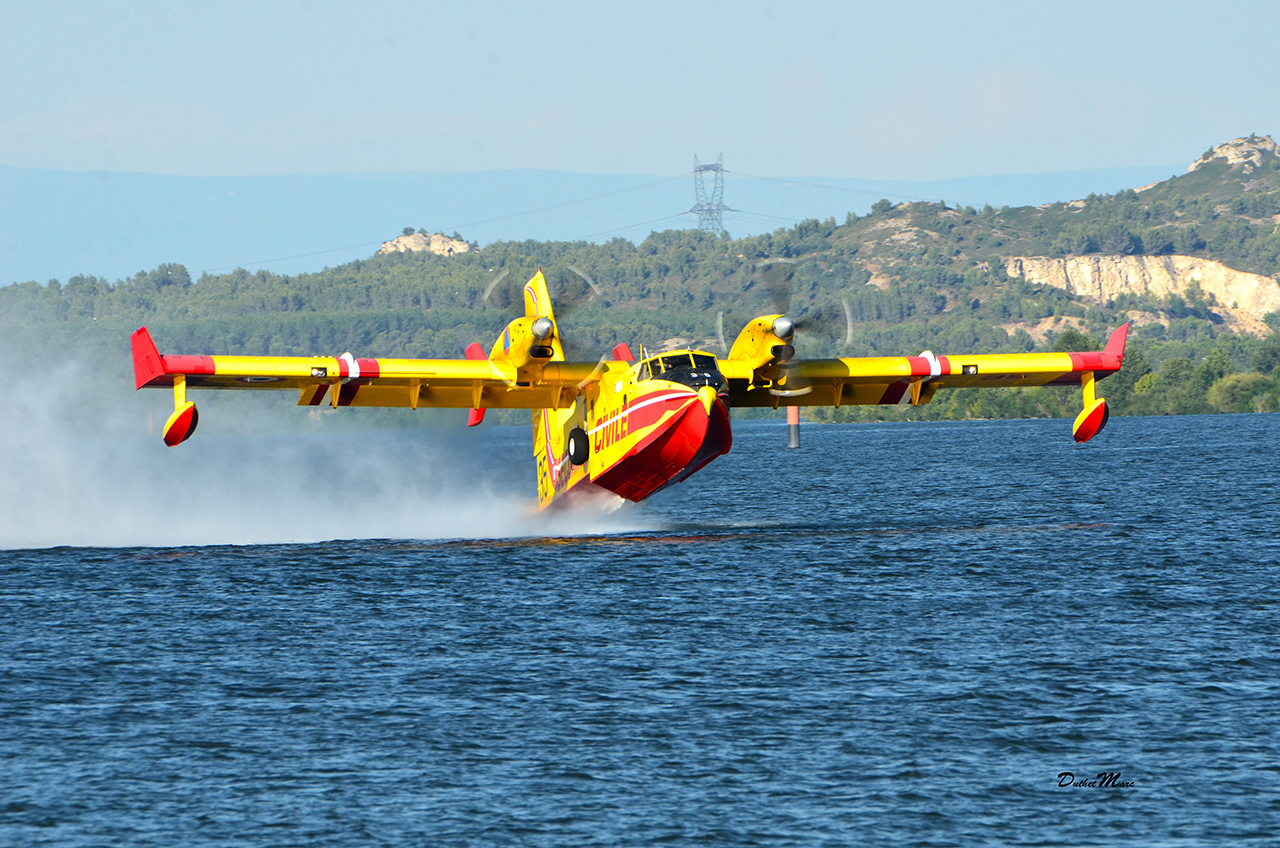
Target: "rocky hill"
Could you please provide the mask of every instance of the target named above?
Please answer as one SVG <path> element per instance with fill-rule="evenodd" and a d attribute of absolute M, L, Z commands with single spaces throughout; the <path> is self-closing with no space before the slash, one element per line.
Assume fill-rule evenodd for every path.
<path fill-rule="evenodd" d="M 444 235 L 419 231 L 415 233 L 408 233 L 383 243 L 378 251 L 378 255 L 407 252 L 425 252 L 443 256 L 449 256 L 469 252 L 473 246 L 459 238 L 451 238 Z"/>
<path fill-rule="evenodd" d="M 1009 257 L 1009 269 L 1033 282 L 1053 285 L 1097 301 L 1113 301 L 1124 294 L 1160 298 L 1202 293 L 1230 331 L 1264 337 L 1271 331 L 1264 319 L 1280 310 L 1280 274 L 1275 267 L 1274 244 L 1280 221 L 1280 146 L 1269 136 L 1248 136 L 1214 147 L 1190 165 L 1186 176 L 1142 187 L 1137 193 L 1146 211 L 1163 202 L 1200 195 L 1215 200 L 1209 223 L 1235 223 L 1237 239 L 1260 235 L 1272 244 L 1272 255 L 1261 257 L 1271 276 L 1240 270 L 1206 257 L 1162 252 L 1156 255 L 1101 255 L 1054 257 Z M 1165 218 L 1174 226 L 1185 217 L 1176 210 Z M 1183 237 L 1182 245 L 1196 247 L 1196 239 Z M 1157 246 L 1168 245 L 1157 234 Z M 1175 239 L 1186 231 L 1174 230 Z M 1135 312 L 1130 318 L 1146 317 Z"/>
<path fill-rule="evenodd" d="M 1209 168 L 1216 164 L 1221 163 L 1229 169 L 1238 169 L 1241 175 L 1245 177 L 1256 174 L 1261 177 L 1280 169 L 1280 148 L 1270 136 L 1260 136 L 1252 135 L 1228 142 L 1211 149 L 1189 166 L 1188 173 Z"/>
<path fill-rule="evenodd" d="M 1214 319 L 1229 331 L 1262 337 L 1271 331 L 1266 318 L 1280 310 L 1280 147 L 1268 136 L 1250 136 L 1215 147 L 1191 165 L 1186 175 L 1117 194 L 1017 209 L 952 209 L 933 204 L 882 205 L 876 214 L 851 224 L 838 240 L 857 249 L 861 266 L 878 286 L 917 276 L 921 265 L 987 271 L 997 259 L 1011 275 L 1035 285 L 1052 285 L 1093 305 L 1103 305 L 1127 298 L 1146 306 L 1123 311 L 1124 317 L 1167 325 L 1167 316 L 1149 308 L 1152 301 L 1206 297 Z"/>

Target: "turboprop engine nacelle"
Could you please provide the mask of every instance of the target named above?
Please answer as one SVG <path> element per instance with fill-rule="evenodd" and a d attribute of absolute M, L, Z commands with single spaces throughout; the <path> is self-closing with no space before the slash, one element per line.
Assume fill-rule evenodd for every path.
<path fill-rule="evenodd" d="M 559 343 L 558 330 L 552 318 L 543 316 L 534 318 L 522 317 L 510 322 L 500 337 L 496 340 L 489 357 L 493 360 L 506 360 L 519 369 L 531 364 L 545 362 L 557 357 Z"/>
<path fill-rule="evenodd" d="M 779 314 L 759 316 L 749 322 L 739 334 L 731 348 L 728 359 L 748 362 L 754 370 L 775 361 L 786 361 L 794 355 L 794 349 L 790 343 L 794 330 L 794 322 L 786 316 Z"/>

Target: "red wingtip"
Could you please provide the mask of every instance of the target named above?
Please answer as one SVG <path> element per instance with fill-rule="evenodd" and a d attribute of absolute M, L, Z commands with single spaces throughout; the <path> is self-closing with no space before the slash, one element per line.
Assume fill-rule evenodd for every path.
<path fill-rule="evenodd" d="M 636 358 L 626 343 L 620 343 L 613 348 L 612 354 L 614 361 L 634 362 Z"/>
<path fill-rule="evenodd" d="M 142 327 L 131 335 L 131 342 L 136 388 L 140 389 L 166 373 L 162 359 L 146 328 Z"/>
<path fill-rule="evenodd" d="M 1122 363 L 1130 323 L 1126 322 L 1114 331 L 1105 345 L 1103 354 L 1113 356 L 1116 358 L 1117 363 Z"/>
<path fill-rule="evenodd" d="M 479 343 L 473 342 L 465 349 L 464 354 L 468 360 L 482 360 L 487 359 L 485 352 Z"/>

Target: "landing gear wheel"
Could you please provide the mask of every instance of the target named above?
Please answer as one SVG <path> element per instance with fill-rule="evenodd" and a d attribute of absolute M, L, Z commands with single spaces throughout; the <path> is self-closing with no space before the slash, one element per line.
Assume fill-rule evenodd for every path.
<path fill-rule="evenodd" d="M 587 435 L 582 428 L 576 427 L 569 432 L 567 446 L 569 459 L 573 465 L 579 466 L 587 462 L 589 451 L 589 444 Z"/>

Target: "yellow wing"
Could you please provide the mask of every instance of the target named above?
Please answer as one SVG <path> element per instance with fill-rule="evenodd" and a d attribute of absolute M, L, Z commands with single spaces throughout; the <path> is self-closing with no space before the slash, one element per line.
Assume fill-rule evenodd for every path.
<path fill-rule="evenodd" d="M 186 399 L 187 389 L 297 390 L 299 406 L 438 408 L 473 409 L 469 424 L 480 423 L 484 409 L 498 408 L 535 410 L 535 423 L 545 425 L 540 443 L 547 454 L 546 466 L 555 468 L 560 462 L 565 434 L 583 419 L 578 398 L 611 370 L 626 369 L 627 363 L 566 362 L 544 278 L 540 270 L 525 287 L 525 315 L 510 322 L 487 355 L 477 343 L 470 346 L 465 359 L 364 359 L 346 353 L 338 357 L 262 357 L 191 355 L 161 355 L 145 327 L 134 332 L 131 338 L 136 388 L 174 388 L 174 411 L 164 428 L 164 441 L 174 447 L 194 434 L 199 416 L 194 404 Z"/>
<path fill-rule="evenodd" d="M 546 362 L 533 367 L 518 367 L 510 361 L 485 359 L 364 359 L 345 354 L 339 357 L 262 357 L 186 355 L 160 355 L 145 327 L 133 333 L 132 340 L 136 385 L 138 389 L 175 386 L 179 382 L 192 389 L 298 390 L 300 406 L 318 406 L 327 402 L 333 406 L 375 407 L 510 408 L 527 409 L 554 408 L 573 404 L 578 384 L 591 376 L 598 363 Z"/>
<path fill-rule="evenodd" d="M 1121 367 L 1128 324 L 1116 329 L 1102 352 L 962 355 L 935 355 L 927 350 L 917 357 L 869 357 L 780 361 L 775 349 L 790 346 L 777 337 L 765 357 L 733 356 L 736 351 L 718 364 L 728 383 L 734 405 L 758 407 L 895 404 L 907 398 L 913 403 L 928 403 L 938 388 L 1079 384 L 1111 374 Z M 764 316 L 762 324 L 776 316 Z"/>
<path fill-rule="evenodd" d="M 1072 429 L 1078 441 L 1085 441 L 1105 426 L 1108 412 L 1104 399 L 1095 397 L 1095 382 L 1121 369 L 1129 324 L 1123 325 L 1112 334 L 1103 351 L 1093 352 L 966 355 L 936 355 L 927 350 L 918 356 L 801 360 L 789 359 L 791 322 L 782 315 L 769 315 L 756 319 L 744 329 L 727 358 L 720 363 L 735 407 L 828 406 L 910 403 L 928 403 L 939 388 L 1002 387 L 1025 385 L 1082 385 L 1084 408 Z M 780 326 L 783 336 L 773 329 Z"/>

